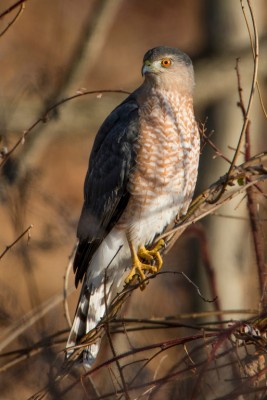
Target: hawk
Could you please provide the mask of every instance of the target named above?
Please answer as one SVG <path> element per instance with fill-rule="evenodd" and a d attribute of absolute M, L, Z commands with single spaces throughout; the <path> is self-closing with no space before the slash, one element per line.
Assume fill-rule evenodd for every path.
<path fill-rule="evenodd" d="M 106 302 L 110 302 L 112 290 L 117 288 L 123 278 L 127 285 L 136 275 L 141 283 L 149 272 L 156 272 L 162 267 L 162 259 L 159 251 L 163 243 L 159 242 L 150 250 L 146 249 L 154 240 L 178 214 L 185 214 L 192 198 L 197 178 L 200 143 L 198 128 L 194 117 L 193 102 L 194 74 L 191 60 L 188 55 L 175 48 L 161 46 L 148 50 L 143 59 L 142 74 L 144 78 L 143 84 L 111 112 L 98 131 L 91 153 L 84 188 L 84 202 L 78 226 L 77 234 L 79 241 L 74 260 L 75 284 L 83 282 L 80 296 L 72 327 L 67 344 L 67 356 L 73 352 L 73 346 L 77 345 L 85 334 L 94 329 L 105 313 Z M 100 344 L 96 343 L 83 349 L 83 363 L 90 367 L 96 359 Z M 131 265 L 131 271 L 126 271 Z M 146 287 L 143 282 L 141 288 Z"/>

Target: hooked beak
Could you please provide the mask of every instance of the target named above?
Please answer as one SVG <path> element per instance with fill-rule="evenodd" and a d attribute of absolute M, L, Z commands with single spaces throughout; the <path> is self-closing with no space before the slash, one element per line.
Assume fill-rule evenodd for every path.
<path fill-rule="evenodd" d="M 146 60 L 144 63 L 141 71 L 142 75 L 143 76 L 148 73 L 149 73 L 153 72 L 152 65 L 150 61 Z"/>

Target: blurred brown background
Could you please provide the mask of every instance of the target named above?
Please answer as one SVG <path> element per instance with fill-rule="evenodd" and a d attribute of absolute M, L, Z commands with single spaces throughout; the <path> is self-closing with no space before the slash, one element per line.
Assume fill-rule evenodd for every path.
<path fill-rule="evenodd" d="M 226 156 L 232 158 L 242 126 L 241 112 L 236 105 L 238 100 L 235 61 L 239 56 L 242 83 L 246 102 L 249 94 L 253 65 L 249 37 L 239 1 L 235 0 L 101 0 L 45 0 L 28 0 L 21 16 L 0 39 L 0 149 L 10 149 L 26 130 L 54 103 L 81 90 L 121 89 L 133 91 L 142 81 L 140 73 L 143 55 L 148 49 L 158 45 L 175 46 L 188 53 L 194 61 L 196 79 L 195 102 L 196 119 L 201 122 L 207 121 L 208 131 L 215 130 L 212 139 Z M 47 335 L 68 328 L 62 304 L 63 280 L 69 256 L 75 243 L 75 234 L 83 197 L 83 183 L 92 142 L 99 126 L 108 113 L 125 98 L 125 94 L 111 93 L 100 96 L 88 95 L 71 101 L 60 107 L 30 133 L 1 171 L 0 194 L 0 253 L 32 223 L 30 243 L 26 236 L 0 260 L 0 336 L 1 350 L 5 352 L 29 346 Z M 206 230 L 210 260 L 215 271 L 220 303 L 223 309 L 236 309 L 257 308 L 259 300 L 258 282 L 250 233 L 246 212 L 246 201 L 242 196 L 219 211 L 220 216 L 210 216 L 200 223 Z M 213 304 L 204 304 L 192 287 L 178 275 L 175 279 L 167 275 L 153 280 L 144 292 L 135 292 L 125 312 L 127 316 L 150 318 L 214 308 Z M 19 363 L 0 375 L 1 399 L 27 398 L 47 382 L 49 368 L 55 361 L 55 352 L 47 351 L 41 356 L 37 354 L 27 363 Z M 206 298 L 210 294 L 197 237 L 192 230 L 182 236 L 165 262 L 165 270 L 185 271 L 200 287 Z M 263 98 L 266 104 L 267 52 L 267 9 L 264 0 L 255 0 L 253 6 L 261 43 L 259 77 Z M 214 153 L 207 145 L 202 153 L 197 194 L 227 171 L 227 162 L 214 157 Z M 252 155 L 266 149 L 266 122 L 256 95 L 251 119 Z M 12 332 L 23 326 L 23 316 L 51 298 L 52 305 L 42 318 L 12 338 Z M 4 30 L 18 10 L 0 20 L 0 31 Z M 69 299 L 72 316 L 78 296 L 77 290 Z M 1 0 L 0 13 L 12 5 L 13 1 Z M 259 211 L 265 205 L 259 200 Z M 73 286 L 72 273 L 68 285 Z M 64 348 L 63 343 L 56 351 Z"/>

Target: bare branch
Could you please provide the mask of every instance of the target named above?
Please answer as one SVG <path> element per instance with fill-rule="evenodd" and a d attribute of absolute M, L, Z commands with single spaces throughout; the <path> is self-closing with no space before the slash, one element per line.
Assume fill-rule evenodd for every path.
<path fill-rule="evenodd" d="M 263 181 L 267 179 L 267 171 L 262 164 L 267 161 L 267 152 L 264 153 L 261 153 L 253 157 L 248 161 L 235 168 L 230 175 L 227 173 L 196 198 L 192 202 L 186 215 L 182 217 L 177 216 L 177 221 L 175 227 L 162 235 L 156 240 L 164 239 L 167 245 L 168 252 L 174 243 L 186 228 L 186 227 L 212 213 L 224 204 L 256 183 Z M 226 190 L 221 194 L 218 200 L 218 193 L 221 193 L 224 186 Z"/>
<path fill-rule="evenodd" d="M 7 15 L 11 12 L 18 7 L 19 7 L 23 6 L 24 2 L 25 4 L 27 0 L 19 0 L 3 12 L 0 15 L 0 19 L 1 19 Z"/>
<path fill-rule="evenodd" d="M 77 244 L 76 244 L 73 249 L 71 254 L 69 257 L 69 261 L 67 266 L 66 271 L 64 278 L 63 298 L 64 308 L 65 314 L 64 314 L 68 324 L 69 328 L 71 328 L 72 324 L 71 318 L 70 317 L 68 303 L 67 299 L 69 291 L 68 288 L 69 274 L 73 267 L 73 263 L 76 249 L 77 248 Z"/>
<path fill-rule="evenodd" d="M 225 183 L 222 187 L 220 191 L 214 199 L 209 201 L 216 203 L 220 198 L 223 194 L 226 189 L 227 182 L 234 168 L 241 149 L 241 145 L 244 138 L 247 127 L 249 123 L 249 118 L 250 112 L 254 97 L 255 90 L 257 79 L 258 70 L 259 54 L 259 41 L 258 34 L 253 12 L 250 4 L 249 0 L 246 0 L 249 6 L 250 14 L 252 21 L 254 37 L 254 42 L 252 46 L 252 50 L 254 61 L 254 67 L 252 81 L 251 85 L 250 94 L 242 128 L 236 150 L 233 158 L 231 162 L 231 165 L 227 174 L 227 179 Z M 243 1 L 241 0 L 241 4 L 243 8 Z M 248 26 L 249 32 L 250 34 L 250 30 Z"/>
<path fill-rule="evenodd" d="M 247 203 L 251 228 L 255 251 L 258 270 L 258 274 L 260 286 L 261 294 L 261 311 L 265 311 L 267 307 L 267 286 L 266 267 L 264 255 L 264 247 L 259 218 L 258 217 L 258 206 L 255 195 L 255 188 L 250 186 L 247 190 Z M 239 100 L 238 105 L 240 108 L 243 116 L 244 122 L 246 118 L 246 113 L 243 96 L 243 90 L 241 84 L 241 79 L 240 75 L 239 70 L 238 60 L 237 59 L 236 68 L 238 86 Z M 245 160 L 248 161 L 251 156 L 250 125 L 252 124 L 248 121 L 245 132 Z"/>
<path fill-rule="evenodd" d="M 19 10 L 15 16 L 8 24 L 6 28 L 1 32 L 0 33 L 0 37 L 2 37 L 8 30 L 18 19 L 21 15 L 25 8 L 25 4 L 23 1 L 20 5 L 20 9 Z"/>
<path fill-rule="evenodd" d="M 96 94 L 109 93 L 120 93 L 129 94 L 129 92 L 122 90 L 97 90 L 95 91 L 79 91 L 74 95 L 62 99 L 53 105 L 49 107 L 43 115 L 32 124 L 29 128 L 24 131 L 22 136 L 20 138 L 10 150 L 6 153 L 2 155 L 2 160 L 0 164 L 0 168 L 5 164 L 12 154 L 19 146 L 24 144 L 27 137 L 32 130 L 38 125 L 42 122 L 45 123 L 49 120 L 49 116 L 50 112 L 54 110 L 58 107 L 66 103 L 67 102 L 86 95 Z"/>
<path fill-rule="evenodd" d="M 36 323 L 36 321 L 40 319 L 63 300 L 63 294 L 53 296 L 29 312 L 13 323 L 6 329 L 1 329 L 0 342 L 0 352 L 11 343 L 31 326 Z"/>
<path fill-rule="evenodd" d="M 27 229 L 18 236 L 16 240 L 9 245 L 7 245 L 5 250 L 0 254 L 0 261 L 8 251 L 21 240 L 23 236 L 25 236 L 28 232 L 28 241 L 30 238 L 30 232 L 33 227 L 33 225 L 30 225 Z"/>

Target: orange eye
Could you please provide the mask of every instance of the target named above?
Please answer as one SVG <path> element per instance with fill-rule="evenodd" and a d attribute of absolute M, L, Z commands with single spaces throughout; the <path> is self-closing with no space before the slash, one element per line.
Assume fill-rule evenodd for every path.
<path fill-rule="evenodd" d="M 161 62 L 161 66 L 167 68 L 172 64 L 172 62 L 170 58 L 163 58 Z"/>

